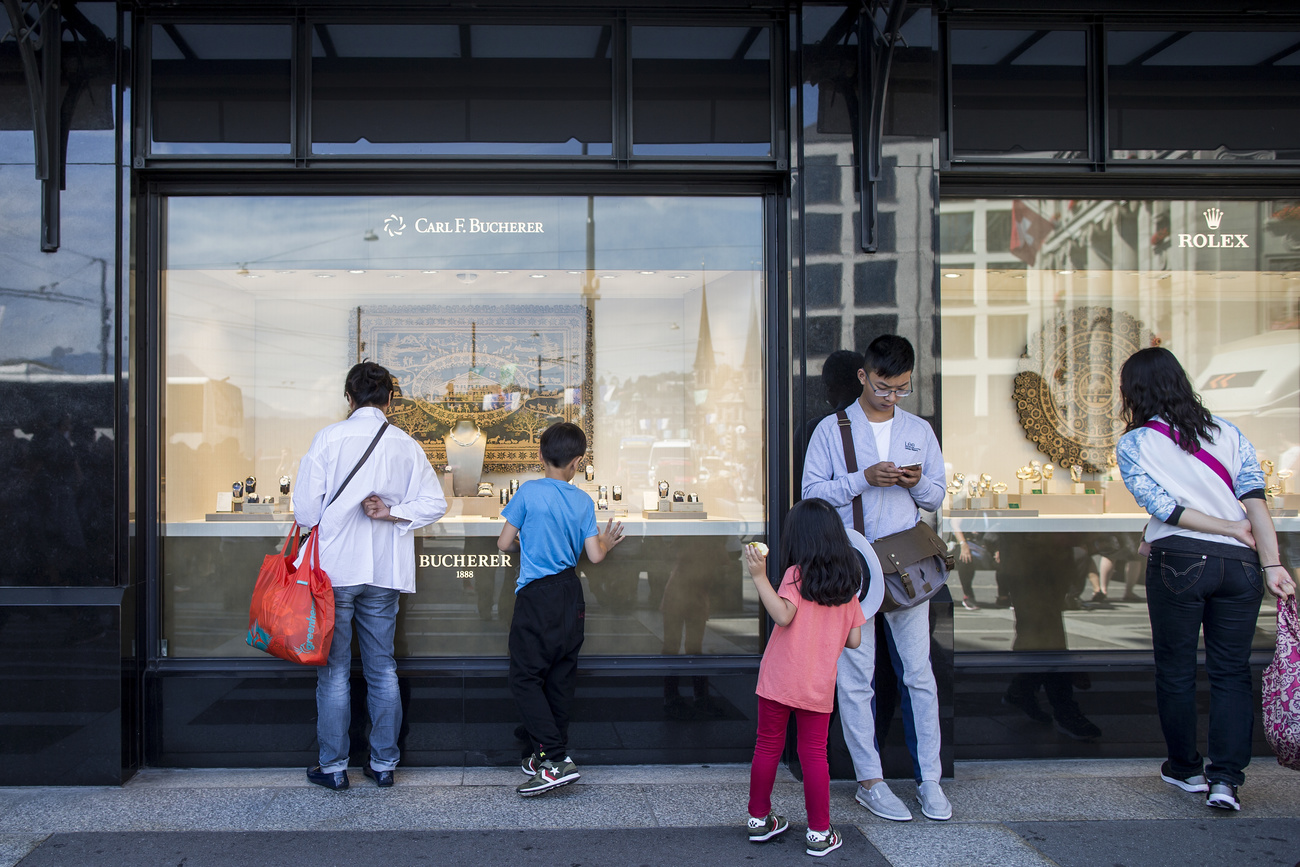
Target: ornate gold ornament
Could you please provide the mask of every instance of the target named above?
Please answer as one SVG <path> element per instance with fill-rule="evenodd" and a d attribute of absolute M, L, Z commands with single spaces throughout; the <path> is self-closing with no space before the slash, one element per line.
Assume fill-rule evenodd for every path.
<path fill-rule="evenodd" d="M 1131 315 L 1105 307 L 1079 306 L 1059 314 L 1028 341 L 1021 372 L 1015 376 L 1012 395 L 1022 427 L 1041 452 L 1061 466 L 1079 466 L 1081 471 L 1098 472 L 1113 462 L 1113 452 L 1124 427 L 1119 415 L 1119 368 L 1130 355 L 1147 344 L 1148 331 Z"/>

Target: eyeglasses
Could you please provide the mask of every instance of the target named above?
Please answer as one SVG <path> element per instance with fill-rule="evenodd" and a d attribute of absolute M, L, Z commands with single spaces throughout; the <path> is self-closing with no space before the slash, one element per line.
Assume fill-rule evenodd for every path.
<path fill-rule="evenodd" d="M 898 398 L 906 398 L 913 392 L 910 383 L 906 386 L 895 388 L 881 388 L 872 383 L 871 387 L 874 395 L 882 398 L 887 397 L 892 394 Z"/>

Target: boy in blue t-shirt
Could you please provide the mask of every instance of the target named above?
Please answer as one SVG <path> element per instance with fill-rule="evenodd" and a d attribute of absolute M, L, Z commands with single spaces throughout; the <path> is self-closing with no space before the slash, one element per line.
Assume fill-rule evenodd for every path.
<path fill-rule="evenodd" d="M 573 782 L 580 776 L 567 751 L 569 713 L 575 689 L 578 655 L 584 640 L 585 602 L 575 567 L 584 549 L 592 563 L 599 563 L 623 538 L 622 524 L 610 520 L 602 532 L 597 526 L 593 502 L 586 492 L 570 484 L 587 449 L 587 438 L 579 426 L 565 422 L 552 425 L 541 435 L 539 454 L 546 477 L 524 482 L 501 513 L 506 523 L 496 544 L 502 552 L 522 551 L 515 606 L 509 634 L 509 684 L 533 748 L 521 767 L 531 778 L 516 790 L 527 797 Z"/>

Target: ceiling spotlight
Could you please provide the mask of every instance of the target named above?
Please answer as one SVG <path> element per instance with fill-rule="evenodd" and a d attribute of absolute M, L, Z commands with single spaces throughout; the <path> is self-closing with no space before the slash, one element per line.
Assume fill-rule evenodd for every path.
<path fill-rule="evenodd" d="M 680 330 L 680 325 L 676 322 L 670 322 L 670 330 Z"/>
<path fill-rule="evenodd" d="M 291 270 L 283 270 L 274 272 L 277 274 L 285 275 L 294 274 L 295 272 Z"/>
<path fill-rule="evenodd" d="M 388 279 L 402 279 L 404 275 L 400 274 L 391 274 L 387 275 Z"/>
<path fill-rule="evenodd" d="M 1070 275 L 1076 272 L 1072 270 L 1058 270 L 1058 275 Z"/>
<path fill-rule="evenodd" d="M 584 273 L 583 272 L 575 270 L 570 270 L 566 272 L 571 275 L 578 275 L 582 273 Z"/>
<path fill-rule="evenodd" d="M 262 275 L 257 274 L 253 274 L 248 274 L 243 275 L 249 279 L 260 279 Z"/>
<path fill-rule="evenodd" d="M 605 274 L 601 275 L 601 279 L 615 279 L 619 275 L 613 274 Z"/>
<path fill-rule="evenodd" d="M 962 274 L 954 272 L 944 273 L 944 278 L 959 278 Z"/>
<path fill-rule="evenodd" d="M 680 280 L 685 279 L 689 279 L 690 275 L 684 274 L 679 274 L 677 275 L 673 275 L 673 279 L 677 279 Z"/>
<path fill-rule="evenodd" d="M 355 274 L 362 274 L 366 273 L 364 270 L 350 269 L 348 273 Z"/>
<path fill-rule="evenodd" d="M 541 273 L 530 274 L 530 278 L 538 279 L 545 278 L 546 275 Z"/>
<path fill-rule="evenodd" d="M 456 274 L 456 278 L 461 282 L 468 284 L 473 282 L 480 276 L 475 272 L 461 272 Z"/>
<path fill-rule="evenodd" d="M 494 272 L 499 275 L 507 275 L 513 272 L 506 270 L 499 270 Z"/>
<path fill-rule="evenodd" d="M 436 270 L 422 270 L 421 273 L 426 274 L 435 274 L 440 273 Z"/>
<path fill-rule="evenodd" d="M 335 275 L 329 274 L 316 274 L 315 276 L 319 278 L 329 279 Z"/>
<path fill-rule="evenodd" d="M 656 273 L 655 271 L 646 271 L 645 270 L 637 272 L 641 275 L 652 275 Z"/>

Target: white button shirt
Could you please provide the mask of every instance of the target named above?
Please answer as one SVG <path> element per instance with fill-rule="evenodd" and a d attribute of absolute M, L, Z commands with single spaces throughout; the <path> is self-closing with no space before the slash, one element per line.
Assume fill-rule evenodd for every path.
<path fill-rule="evenodd" d="M 330 507 L 324 508 L 370 444 L 386 416 L 376 407 L 361 407 L 348 418 L 319 431 L 300 464 L 294 503 L 296 521 L 303 527 L 315 527 L 320 535 L 320 564 L 335 586 L 370 584 L 407 593 L 415 592 L 414 530 L 433 523 L 446 514 L 446 502 L 434 472 L 422 448 L 408 434 L 391 425 L 364 464 Z M 368 519 L 360 504 L 372 494 L 380 496 L 398 522 Z"/>

